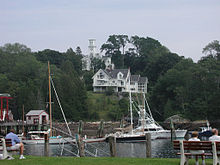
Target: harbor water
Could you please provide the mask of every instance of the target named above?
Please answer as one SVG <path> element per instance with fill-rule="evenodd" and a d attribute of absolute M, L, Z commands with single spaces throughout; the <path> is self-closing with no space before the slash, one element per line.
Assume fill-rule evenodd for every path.
<path fill-rule="evenodd" d="M 116 143 L 116 149 L 117 157 L 133 157 L 142 158 L 146 157 L 146 145 L 143 141 L 139 143 Z M 173 150 L 172 143 L 170 139 L 162 139 L 158 140 L 152 140 L 152 157 L 163 158 L 171 158 L 176 157 L 175 151 Z M 93 156 L 95 155 L 99 157 L 109 157 L 110 153 L 109 144 L 105 142 L 100 142 L 96 143 L 87 143 L 85 147 L 86 155 L 87 156 Z M 64 156 L 75 156 L 76 153 L 77 155 L 77 147 L 71 144 L 66 144 L 64 145 L 64 149 L 62 149 L 63 145 L 55 144 L 57 145 L 53 144 L 48 146 L 48 156 L 61 156 L 61 152 L 63 157 Z M 45 154 L 45 148 L 44 144 L 29 144 L 25 145 L 25 155 L 44 156 Z"/>

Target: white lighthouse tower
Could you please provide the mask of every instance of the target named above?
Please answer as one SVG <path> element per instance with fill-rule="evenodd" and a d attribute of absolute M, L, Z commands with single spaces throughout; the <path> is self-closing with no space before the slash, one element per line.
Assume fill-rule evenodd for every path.
<path fill-rule="evenodd" d="M 92 58 L 97 58 L 101 59 L 102 55 L 101 57 L 101 54 L 96 52 L 96 47 L 97 49 L 96 44 L 96 40 L 94 39 L 89 39 L 89 47 L 88 45 L 89 53 L 89 57 Z"/>
<path fill-rule="evenodd" d="M 96 54 L 96 40 L 94 39 L 89 39 L 89 44 L 88 48 L 89 50 L 89 54 L 90 58 L 95 58 Z"/>

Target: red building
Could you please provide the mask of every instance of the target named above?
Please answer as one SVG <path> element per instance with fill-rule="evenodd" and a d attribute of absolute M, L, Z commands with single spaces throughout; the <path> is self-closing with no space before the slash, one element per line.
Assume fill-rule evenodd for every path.
<path fill-rule="evenodd" d="M 13 98 L 9 95 L 11 94 L 0 94 L 0 103 L 1 101 L 0 105 L 1 103 L 1 108 L 0 121 L 4 121 L 5 119 L 8 120 L 9 120 L 9 99 L 11 99 Z"/>
<path fill-rule="evenodd" d="M 43 110 L 33 110 L 29 111 L 26 115 L 26 123 L 29 124 L 37 124 L 35 125 L 41 124 L 39 125 L 49 124 L 49 117 L 48 113 Z"/>

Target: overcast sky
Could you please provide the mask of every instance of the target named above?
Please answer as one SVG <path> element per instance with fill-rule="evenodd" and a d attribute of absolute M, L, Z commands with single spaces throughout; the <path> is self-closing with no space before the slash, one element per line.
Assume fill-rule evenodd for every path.
<path fill-rule="evenodd" d="M 178 55 L 192 58 L 195 62 L 203 56 L 202 49 L 210 42 L 214 40 L 220 40 L 220 0 L 15 0 L 0 0 L 0 45 L 2 46 L 6 43 L 13 43 L 18 42 L 26 45 L 34 51 L 42 50 L 46 48 L 61 51 L 65 51 L 71 46 L 74 50 L 79 45 L 85 55 L 88 51 L 88 39 L 92 38 L 96 39 L 97 47 L 100 48 L 101 44 L 105 43 L 109 35 L 116 34 L 125 34 L 129 36 L 137 35 L 140 37 L 151 37 L 160 41 L 160 43 Z"/>

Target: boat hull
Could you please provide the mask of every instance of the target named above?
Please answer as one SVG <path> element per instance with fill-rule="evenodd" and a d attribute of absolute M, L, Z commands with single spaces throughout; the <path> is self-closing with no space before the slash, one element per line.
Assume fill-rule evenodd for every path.
<path fill-rule="evenodd" d="M 69 143 L 73 141 L 73 139 L 71 138 L 49 138 L 49 144 L 58 144 Z M 29 140 L 22 140 L 22 143 L 27 144 L 44 144 L 45 142 L 45 140 L 43 139 L 33 139 Z"/>
<path fill-rule="evenodd" d="M 171 131 L 169 130 L 163 130 L 161 131 L 155 132 L 157 131 L 152 132 L 154 131 L 150 132 L 152 131 L 145 132 L 141 134 L 122 134 L 117 136 L 116 134 L 116 141 L 119 142 L 141 142 L 146 141 L 146 137 L 145 135 L 146 133 L 150 133 L 151 134 L 151 138 L 152 140 L 157 139 L 167 139 L 171 138 Z M 186 134 L 187 131 L 185 130 L 176 130 L 175 133 L 174 137 L 177 138 L 184 138 Z"/>

